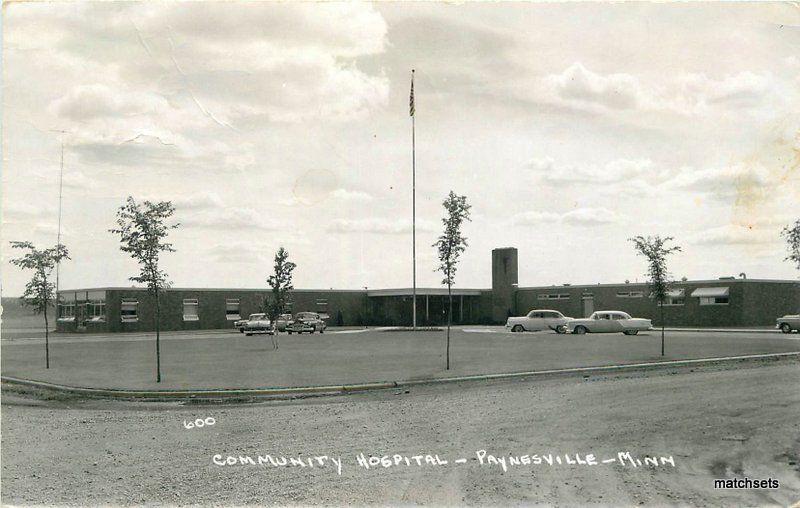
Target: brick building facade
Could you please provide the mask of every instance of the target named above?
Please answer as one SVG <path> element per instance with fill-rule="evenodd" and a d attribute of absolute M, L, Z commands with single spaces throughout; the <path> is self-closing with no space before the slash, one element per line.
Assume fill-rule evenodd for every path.
<path fill-rule="evenodd" d="M 492 289 L 453 289 L 453 323 L 458 324 L 502 324 L 508 315 L 522 315 L 533 309 L 553 309 L 573 317 L 584 317 L 596 310 L 621 310 L 637 317 L 651 318 L 659 326 L 661 310 L 652 299 L 647 284 L 641 283 L 518 287 L 518 252 L 514 247 L 492 250 Z M 682 281 L 674 284 L 663 313 L 667 326 L 727 327 L 770 326 L 781 315 L 800 312 L 800 281 L 723 278 L 714 280 Z M 60 290 L 57 326 L 59 331 L 86 332 L 138 332 L 155 330 L 155 298 L 144 288 L 118 288 Z M 293 290 L 290 312 L 314 311 L 329 315 L 328 325 L 363 326 L 387 326 L 410 325 L 412 318 L 412 289 L 346 290 Z M 162 330 L 192 330 L 233 328 L 233 321 L 261 311 L 268 289 L 193 289 L 171 288 L 160 294 Z M 441 325 L 447 321 L 448 300 L 446 288 L 417 288 L 417 309 L 418 325 Z"/>

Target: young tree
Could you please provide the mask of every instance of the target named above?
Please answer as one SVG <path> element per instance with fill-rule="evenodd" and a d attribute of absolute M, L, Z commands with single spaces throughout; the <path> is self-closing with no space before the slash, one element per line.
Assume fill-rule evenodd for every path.
<path fill-rule="evenodd" d="M 23 305 L 32 308 L 36 314 L 44 314 L 45 328 L 45 339 L 46 368 L 49 369 L 49 330 L 48 311 L 57 295 L 54 294 L 55 285 L 50 280 L 50 276 L 54 267 L 63 259 L 69 259 L 68 250 L 64 245 L 60 244 L 48 249 L 39 250 L 30 242 L 11 241 L 11 248 L 27 250 L 25 254 L 18 258 L 12 259 L 11 263 L 25 270 L 34 270 L 31 280 L 27 283 L 21 299 Z"/>
<path fill-rule="evenodd" d="M 445 209 L 445 217 L 441 218 L 444 226 L 443 233 L 432 246 L 437 248 L 440 265 L 436 270 L 443 273 L 442 285 L 447 285 L 448 291 L 449 309 L 447 317 L 446 350 L 446 369 L 449 370 L 450 364 L 450 331 L 452 320 L 452 287 L 455 281 L 455 277 L 458 261 L 468 245 L 467 240 L 462 234 L 461 229 L 464 221 L 470 221 L 470 211 L 471 205 L 467 204 L 467 196 L 458 196 L 451 190 L 448 196 L 442 204 Z"/>
<path fill-rule="evenodd" d="M 264 306 L 264 310 L 268 317 L 273 328 L 272 339 L 273 345 L 273 349 L 277 350 L 279 346 L 277 322 L 278 317 L 285 312 L 290 299 L 290 291 L 293 290 L 292 277 L 293 271 L 296 267 L 296 264 L 288 260 L 289 253 L 282 245 L 276 253 L 274 260 L 274 273 L 268 277 L 268 283 L 271 289 L 271 294 L 265 299 Z"/>
<path fill-rule="evenodd" d="M 116 219 L 118 227 L 108 231 L 120 236 L 121 250 L 127 253 L 138 262 L 140 269 L 139 275 L 130 277 L 129 280 L 146 285 L 149 291 L 154 295 L 156 307 L 156 381 L 161 383 L 160 350 L 160 310 L 159 291 L 170 286 L 166 273 L 159 268 L 160 253 L 165 252 L 176 252 L 172 244 L 165 241 L 170 230 L 179 227 L 179 224 L 167 224 L 166 221 L 176 212 L 174 207 L 170 201 L 155 202 L 145 201 L 139 205 L 133 197 L 129 196 L 125 204 L 117 210 Z"/>
<path fill-rule="evenodd" d="M 795 267 L 800 271 L 800 218 L 792 225 L 787 225 L 782 231 L 781 235 L 786 239 L 788 252 L 789 252 L 785 260 L 794 263 Z"/>
<path fill-rule="evenodd" d="M 657 235 L 653 237 L 637 236 L 628 240 L 634 243 L 637 254 L 644 256 L 647 260 L 648 266 L 647 276 L 652 294 L 654 300 L 660 309 L 661 333 L 661 356 L 665 355 L 665 339 L 664 304 L 671 282 L 665 259 L 671 254 L 682 250 L 679 246 L 666 245 L 675 239 L 671 237 L 661 237 Z"/>

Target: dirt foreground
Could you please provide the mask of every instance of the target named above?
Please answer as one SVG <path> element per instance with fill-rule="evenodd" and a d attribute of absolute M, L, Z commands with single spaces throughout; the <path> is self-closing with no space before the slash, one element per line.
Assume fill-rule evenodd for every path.
<path fill-rule="evenodd" d="M 719 367 L 599 378 L 575 378 L 433 386 L 330 398 L 237 405 L 111 403 L 102 401 L 39 401 L 4 390 L 2 412 L 2 503 L 18 505 L 99 505 L 166 504 L 170 505 L 363 504 L 507 505 L 511 504 L 606 505 L 790 505 L 800 500 L 800 365 L 795 360 L 743 365 L 729 371 Z M 714 490 L 714 478 L 778 479 L 781 488 L 771 490 Z M 357 460 L 362 452 L 365 458 L 387 456 L 388 466 L 362 467 Z M 215 424 L 187 430 L 183 423 L 211 417 Z M 657 465 L 647 465 L 645 458 L 655 457 Z"/>

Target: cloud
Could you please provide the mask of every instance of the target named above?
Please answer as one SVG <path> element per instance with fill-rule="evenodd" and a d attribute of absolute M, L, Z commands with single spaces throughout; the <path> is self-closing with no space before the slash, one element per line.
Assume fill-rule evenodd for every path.
<path fill-rule="evenodd" d="M 562 213 L 534 211 L 530 211 L 517 214 L 511 218 L 512 224 L 519 226 L 531 226 L 545 224 L 555 224 L 559 223 L 569 225 L 583 227 L 604 225 L 621 222 L 626 218 L 618 213 L 605 208 L 591 208 L 587 207 L 572 210 Z"/>
<path fill-rule="evenodd" d="M 572 184 L 616 183 L 625 182 L 641 178 L 648 179 L 663 179 L 663 174 L 656 170 L 651 160 L 647 159 L 618 159 L 609 161 L 604 164 L 564 165 L 559 165 L 550 157 L 536 158 L 528 162 L 527 167 L 532 170 L 535 176 L 542 181 L 551 185 Z"/>
<path fill-rule="evenodd" d="M 701 115 L 709 113 L 711 109 L 726 108 L 736 110 L 772 105 L 767 99 L 774 98 L 775 80 L 771 74 L 758 74 L 748 71 L 725 75 L 717 79 L 709 77 L 703 73 L 683 73 L 657 84 L 648 83 L 636 75 L 625 73 L 600 74 L 589 69 L 579 62 L 575 62 L 560 73 L 546 75 L 532 88 L 534 96 L 538 96 L 538 100 L 578 109 L 596 112 L 610 112 L 633 111 L 671 113 L 686 115 Z"/>
<path fill-rule="evenodd" d="M 772 78 L 767 75 L 762 76 L 748 71 L 744 71 L 737 74 L 729 75 L 717 80 L 709 78 L 704 74 L 693 73 L 679 76 L 675 82 L 676 94 L 673 104 L 673 108 L 679 111 L 698 112 L 715 105 L 724 105 L 744 107 L 750 107 L 758 105 L 770 89 Z"/>
<path fill-rule="evenodd" d="M 180 213 L 184 211 L 205 211 L 209 210 L 214 211 L 223 209 L 224 205 L 219 195 L 213 192 L 203 192 L 188 196 L 184 196 L 171 200 L 176 209 L 176 212 Z"/>
<path fill-rule="evenodd" d="M 330 197 L 336 200 L 345 202 L 362 203 L 372 202 L 374 198 L 371 195 L 364 192 L 355 190 L 351 191 L 343 188 L 339 188 L 330 193 Z"/>
<path fill-rule="evenodd" d="M 63 187 L 76 190 L 94 190 L 98 188 L 98 183 L 96 179 L 88 177 L 82 172 L 74 169 L 65 170 L 63 177 Z"/>
<path fill-rule="evenodd" d="M 53 207 L 41 204 L 36 206 L 17 201 L 13 201 L 3 206 L 3 223 L 26 223 L 44 219 L 50 219 L 57 220 L 57 209 Z"/>
<path fill-rule="evenodd" d="M 356 232 L 363 233 L 386 234 L 411 234 L 412 230 L 412 224 L 406 219 L 400 219 L 394 220 L 372 217 L 374 218 L 354 219 L 337 219 L 332 222 L 329 231 L 337 233 L 351 233 Z M 419 232 L 431 232 L 436 231 L 436 226 L 434 222 L 423 220 L 418 220 L 416 224 L 416 230 Z"/>
<path fill-rule="evenodd" d="M 780 243 L 779 231 L 752 225 L 745 225 L 730 224 L 713 228 L 691 235 L 687 239 L 690 244 L 705 246 L 732 246 L 776 244 Z"/>
<path fill-rule="evenodd" d="M 543 80 L 545 86 L 557 97 L 567 102 L 590 106 L 594 105 L 611 109 L 635 109 L 642 103 L 642 87 L 637 78 L 628 74 L 618 73 L 602 75 L 590 71 L 579 62 L 575 62 L 560 74 L 553 74 L 546 76 Z"/>
<path fill-rule="evenodd" d="M 737 164 L 733 165 L 700 169 L 688 167 L 682 167 L 676 176 L 665 185 L 669 190 L 680 190 L 706 194 L 719 200 L 728 201 L 737 197 L 742 198 L 766 192 L 770 188 L 778 183 L 776 178 L 763 166 L 759 164 Z"/>
<path fill-rule="evenodd" d="M 85 121 L 97 118 L 149 114 L 158 114 L 168 109 L 168 103 L 163 97 L 150 93 L 135 92 L 119 87 L 114 88 L 101 83 L 78 85 L 61 97 L 51 103 L 50 108 L 57 115 L 70 120 L 79 121 Z"/>
<path fill-rule="evenodd" d="M 277 221 L 250 208 L 236 207 L 226 207 L 228 208 L 214 209 L 202 208 L 200 212 L 180 220 L 181 225 L 191 228 L 198 228 L 227 231 L 232 230 L 276 231 L 286 227 Z"/>
<path fill-rule="evenodd" d="M 9 59 L 16 73 L 11 81 L 37 82 L 37 89 L 46 98 L 39 123 L 69 126 L 71 151 L 87 164 L 169 170 L 206 168 L 243 170 L 251 167 L 260 159 L 252 154 L 260 149 L 241 136 L 248 128 L 307 122 L 351 122 L 382 110 L 388 103 L 390 82 L 381 68 L 368 73 L 357 65 L 362 57 L 381 54 L 387 46 L 388 27 L 382 15 L 370 4 L 324 3 L 320 4 L 286 3 L 222 4 L 205 1 L 194 6 L 162 3 L 88 6 L 15 6 L 4 31 Z M 59 86 L 45 86 L 51 75 L 59 75 Z M 220 135 L 220 128 L 237 137 Z M 29 64 L 34 53 L 36 65 Z"/>
<path fill-rule="evenodd" d="M 388 79 L 380 73 L 371 75 L 355 67 L 355 58 L 382 52 L 386 45 L 387 26 L 380 13 L 368 4 L 229 4 L 201 3 L 194 6 L 175 4 L 154 4 L 134 9 L 100 9 L 117 45 L 129 45 L 143 56 L 120 61 L 100 52 L 86 50 L 85 38 L 94 34 L 95 28 L 87 25 L 78 35 L 61 27 L 61 41 L 53 47 L 78 61 L 86 60 L 109 69 L 110 81 L 79 85 L 53 103 L 53 109 L 64 117 L 81 121 L 105 116 L 156 115 L 160 118 L 178 115 L 188 110 L 207 121 L 229 126 L 245 118 L 264 116 L 272 121 L 295 122 L 310 118 L 352 119 L 386 104 L 389 87 Z M 126 77 L 125 82 L 142 81 L 149 83 L 147 90 L 128 90 L 115 76 Z M 32 34 L 17 30 L 12 36 L 17 44 L 25 44 Z M 89 21 L 79 18 L 69 20 L 74 30 Z"/>
<path fill-rule="evenodd" d="M 252 243 L 236 242 L 230 243 L 218 244 L 207 250 L 207 253 L 213 261 L 221 263 L 263 264 L 269 262 L 271 257 L 267 249 Z"/>

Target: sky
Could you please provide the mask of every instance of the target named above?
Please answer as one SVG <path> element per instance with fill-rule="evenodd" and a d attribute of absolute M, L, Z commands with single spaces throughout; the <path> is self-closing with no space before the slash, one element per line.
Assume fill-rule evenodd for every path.
<path fill-rule="evenodd" d="M 29 240 L 42 247 L 56 244 L 60 156 L 64 145 L 62 240 L 72 255 L 60 268 L 61 288 L 128 286 L 137 269 L 108 230 L 125 198 L 173 201 L 180 226 L 169 235 L 178 252 L 163 255 L 162 264 L 177 287 L 265 287 L 275 250 L 284 245 L 297 265 L 294 281 L 297 288 L 411 287 L 411 119 L 408 114 L 410 71 L 416 69 L 417 282 L 420 287 L 440 286 L 434 242 L 441 229 L 442 201 L 450 190 L 468 197 L 473 219 L 463 228 L 469 244 L 456 273 L 457 287 L 491 287 L 491 249 L 518 247 L 521 286 L 642 281 L 647 267 L 627 239 L 636 235 L 669 235 L 683 249 L 668 260 L 674 278 L 708 279 L 745 273 L 751 278 L 797 279 L 779 231 L 800 217 L 800 10 L 790 3 L 358 3 L 26 2 L 3 4 L 2 287 L 5 296 L 20 295 L 28 276 L 10 264 L 9 240 Z"/>

